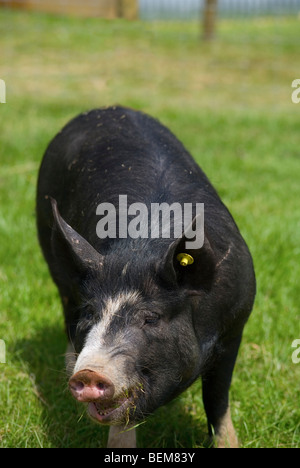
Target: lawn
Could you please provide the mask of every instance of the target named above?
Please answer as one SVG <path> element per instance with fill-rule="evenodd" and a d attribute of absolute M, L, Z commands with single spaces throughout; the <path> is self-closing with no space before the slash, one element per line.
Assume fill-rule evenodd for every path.
<path fill-rule="evenodd" d="M 0 363 L 0 447 L 104 447 L 108 431 L 93 425 L 68 394 L 64 369 L 65 338 L 60 302 L 38 245 L 35 224 L 35 191 L 38 167 L 48 142 L 71 117 L 87 109 L 118 103 L 148 112 L 170 127 L 188 148 L 210 178 L 234 216 L 253 254 L 256 269 L 258 289 L 255 307 L 245 331 L 231 390 L 232 415 L 242 447 L 300 447 L 300 365 L 292 362 L 292 342 L 300 337 L 300 202 L 300 105 L 291 103 L 292 81 L 300 76 L 300 20 L 296 18 L 257 19 L 220 22 L 217 40 L 210 44 L 201 43 L 197 23 L 108 21 L 96 19 L 80 19 L 14 12 L 1 9 L 0 14 L 0 78 L 5 80 L 7 88 L 6 104 L 0 104 L 0 338 L 6 343 L 6 363 Z M 201 397 L 201 383 L 197 382 L 175 402 L 161 409 L 139 429 L 139 445 L 143 447 L 203 448 L 206 424 Z"/>

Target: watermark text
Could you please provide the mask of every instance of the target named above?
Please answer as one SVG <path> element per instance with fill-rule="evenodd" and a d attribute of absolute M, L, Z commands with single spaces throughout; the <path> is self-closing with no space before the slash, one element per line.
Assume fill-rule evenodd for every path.
<path fill-rule="evenodd" d="M 6 348 L 5 341 L 1 339 L 0 340 L 0 364 L 2 363 L 6 363 Z"/>
<path fill-rule="evenodd" d="M 185 245 L 186 249 L 201 249 L 204 243 L 204 203 L 184 203 L 182 204 L 175 202 L 170 205 L 167 203 L 152 203 L 149 207 L 143 203 L 138 202 L 128 205 L 127 195 L 119 195 L 118 207 L 111 203 L 102 203 L 97 206 L 96 214 L 102 217 L 97 223 L 96 228 L 96 233 L 98 237 L 102 239 L 109 238 L 130 238 L 134 239 L 141 238 L 161 238 L 176 239 L 182 237 L 184 228 L 184 235 L 186 239 Z"/>
<path fill-rule="evenodd" d="M 299 364 L 300 362 L 300 339 L 295 339 L 292 344 L 292 348 L 296 348 L 294 352 L 292 354 L 292 362 L 295 364 Z"/>
<path fill-rule="evenodd" d="M 6 103 L 6 85 L 4 80 L 0 79 L 0 103 Z"/>
<path fill-rule="evenodd" d="M 299 104 L 300 102 L 300 79 L 295 79 L 292 83 L 292 88 L 296 88 L 292 93 L 292 102 L 295 104 Z"/>

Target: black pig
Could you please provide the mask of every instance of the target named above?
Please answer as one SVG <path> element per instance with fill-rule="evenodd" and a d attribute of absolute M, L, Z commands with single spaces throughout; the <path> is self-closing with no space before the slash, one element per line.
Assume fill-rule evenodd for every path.
<path fill-rule="evenodd" d="M 229 386 L 244 327 L 252 309 L 255 295 L 255 277 L 250 253 L 232 217 L 207 178 L 183 146 L 169 130 L 147 115 L 123 107 L 113 107 L 83 113 L 66 125 L 49 145 L 40 168 L 37 195 L 37 221 L 40 244 L 62 300 L 69 343 L 67 358 L 70 391 L 77 400 L 88 403 L 88 414 L 99 423 L 111 425 L 108 447 L 135 447 L 135 430 L 125 431 L 185 390 L 198 378 L 202 377 L 203 398 L 210 435 L 214 434 L 219 447 L 238 445 L 231 419 L 229 405 Z M 151 203 L 193 207 L 193 222 L 189 227 L 180 219 L 181 236 L 151 236 L 152 223 L 141 222 L 143 235 L 131 237 L 120 233 L 120 217 L 106 219 L 107 237 L 100 238 L 96 231 L 99 221 L 98 206 L 105 202 L 116 208 L 115 214 L 120 215 L 119 195 L 126 196 L 128 204 L 138 203 L 150 210 Z M 202 244 L 195 249 L 186 240 L 198 235 L 196 204 L 204 204 L 204 225 Z M 108 225 L 116 235 L 109 236 Z M 175 219 L 170 209 L 170 220 Z"/>

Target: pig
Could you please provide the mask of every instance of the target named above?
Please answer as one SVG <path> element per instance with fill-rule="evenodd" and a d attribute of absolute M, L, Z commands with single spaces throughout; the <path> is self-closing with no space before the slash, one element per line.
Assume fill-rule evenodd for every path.
<path fill-rule="evenodd" d="M 256 286 L 252 257 L 238 227 L 209 180 L 180 141 L 160 122 L 144 113 L 119 106 L 86 111 L 70 121 L 49 144 L 40 167 L 37 191 L 37 224 L 39 241 L 51 274 L 61 297 L 68 343 L 66 358 L 70 392 L 76 400 L 86 404 L 88 414 L 95 422 L 110 426 L 107 447 L 112 448 L 136 448 L 135 426 L 158 408 L 177 397 L 198 379 L 202 378 L 202 394 L 209 435 L 217 447 L 238 447 L 238 441 L 230 415 L 229 392 L 233 372 L 245 325 L 253 308 Z M 187 243 L 188 238 L 186 224 L 182 221 L 180 236 L 120 236 L 120 220 L 116 220 L 116 236 L 97 236 L 98 206 L 105 202 L 117 208 L 120 195 L 127 196 L 128 203 L 140 203 L 149 208 L 152 203 L 204 204 L 203 242 L 196 248 Z M 189 228 L 197 236 L 196 213 Z"/>

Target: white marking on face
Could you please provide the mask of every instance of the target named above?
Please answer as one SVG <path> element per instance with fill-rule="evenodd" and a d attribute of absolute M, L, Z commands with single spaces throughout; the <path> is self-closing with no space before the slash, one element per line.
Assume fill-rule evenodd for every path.
<path fill-rule="evenodd" d="M 111 358 L 110 353 L 117 343 L 114 343 L 110 349 L 105 342 L 105 335 L 113 318 L 124 304 L 135 304 L 139 296 L 138 291 L 132 291 L 127 293 L 122 293 L 115 297 L 110 297 L 106 302 L 103 311 L 102 319 L 92 327 L 86 338 L 85 344 L 76 362 L 73 373 L 86 369 L 94 370 L 99 372 L 110 379 L 114 384 L 116 390 L 115 394 L 121 393 L 122 389 L 129 387 L 131 383 L 129 380 L 130 376 L 125 375 L 125 364 L 126 358 L 121 355 Z M 120 334 L 123 332 L 120 329 Z"/>

